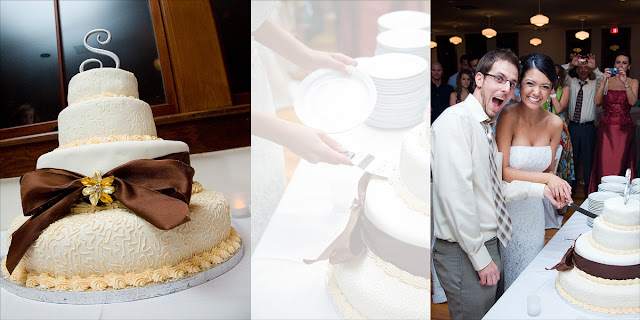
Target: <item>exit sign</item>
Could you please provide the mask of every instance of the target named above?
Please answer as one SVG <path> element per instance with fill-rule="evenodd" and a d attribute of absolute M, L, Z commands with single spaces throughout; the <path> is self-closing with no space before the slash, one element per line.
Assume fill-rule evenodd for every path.
<path fill-rule="evenodd" d="M 612 28 L 610 30 L 611 35 L 612 34 L 617 34 L 618 32 L 618 28 L 616 27 Z"/>

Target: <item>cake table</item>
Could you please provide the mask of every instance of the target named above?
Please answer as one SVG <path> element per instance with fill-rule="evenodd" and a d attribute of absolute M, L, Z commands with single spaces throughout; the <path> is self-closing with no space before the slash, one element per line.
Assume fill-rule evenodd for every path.
<path fill-rule="evenodd" d="M 356 167 L 336 166 L 321 164 L 313 165 L 305 161 L 301 160 L 262 238 L 253 255 L 251 264 L 252 280 L 251 284 L 252 300 L 251 308 L 252 318 L 293 319 L 341 319 L 341 315 L 334 306 L 327 288 L 327 273 L 328 263 L 323 261 L 308 265 L 303 263 L 302 259 L 315 259 L 336 237 L 343 229 L 347 221 L 350 206 L 356 194 L 358 180 L 363 172 Z M 363 151 L 378 157 L 396 158 L 399 154 L 402 138 L 411 128 L 399 129 L 379 129 L 363 124 L 350 131 L 332 136 L 346 147 L 354 151 Z"/>

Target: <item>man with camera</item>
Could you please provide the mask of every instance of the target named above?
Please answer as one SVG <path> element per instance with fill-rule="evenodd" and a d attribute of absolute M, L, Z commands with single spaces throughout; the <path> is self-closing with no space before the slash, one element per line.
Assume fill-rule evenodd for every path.
<path fill-rule="evenodd" d="M 595 65 L 595 56 L 591 54 L 584 56 L 576 54 L 570 62 L 561 66 L 566 70 L 574 68 L 579 78 L 568 77 L 567 82 L 570 87 L 569 116 L 569 123 L 568 127 L 569 133 L 573 147 L 573 154 L 576 167 L 579 159 L 581 160 L 583 169 L 583 178 L 585 183 L 584 190 L 586 196 L 589 189 L 590 180 L 595 148 L 595 144 L 597 135 L 597 130 L 594 122 L 595 118 L 596 106 L 594 102 L 594 97 L 600 82 L 603 78 L 603 74 Z M 588 79 L 592 70 L 595 76 L 595 80 Z M 597 180 L 592 183 L 598 183 Z"/>

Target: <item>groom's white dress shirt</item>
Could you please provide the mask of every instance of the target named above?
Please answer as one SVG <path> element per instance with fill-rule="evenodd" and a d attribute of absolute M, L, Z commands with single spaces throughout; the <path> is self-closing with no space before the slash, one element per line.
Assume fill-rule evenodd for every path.
<path fill-rule="evenodd" d="M 464 101 L 446 109 L 431 126 L 431 159 L 433 182 L 432 212 L 435 222 L 434 230 L 436 238 L 452 242 L 457 242 L 467 254 L 475 270 L 480 270 L 486 267 L 492 260 L 484 243 L 497 236 L 497 219 L 491 178 L 488 141 L 482 123 L 489 118 L 481 105 L 471 93 Z M 514 201 L 529 198 L 543 198 L 544 184 L 516 181 L 509 183 L 502 181 L 502 189 L 506 201 Z M 502 176 L 502 154 L 495 154 L 500 180 Z"/>

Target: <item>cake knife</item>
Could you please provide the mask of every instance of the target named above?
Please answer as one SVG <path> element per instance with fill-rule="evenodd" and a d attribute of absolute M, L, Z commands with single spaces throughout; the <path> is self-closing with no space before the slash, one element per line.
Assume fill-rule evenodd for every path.
<path fill-rule="evenodd" d="M 353 161 L 351 162 L 357 167 L 361 169 L 366 172 L 368 172 L 380 177 L 387 179 L 392 176 L 394 170 L 392 165 L 387 161 L 380 159 L 374 157 L 373 155 L 362 152 L 355 152 L 347 151 L 349 152 L 342 153 Z"/>
<path fill-rule="evenodd" d="M 574 204 L 575 203 L 568 203 L 569 206 L 576 211 L 577 211 L 591 218 L 595 218 L 594 219 L 598 217 L 599 216 L 595 214 Z"/>

